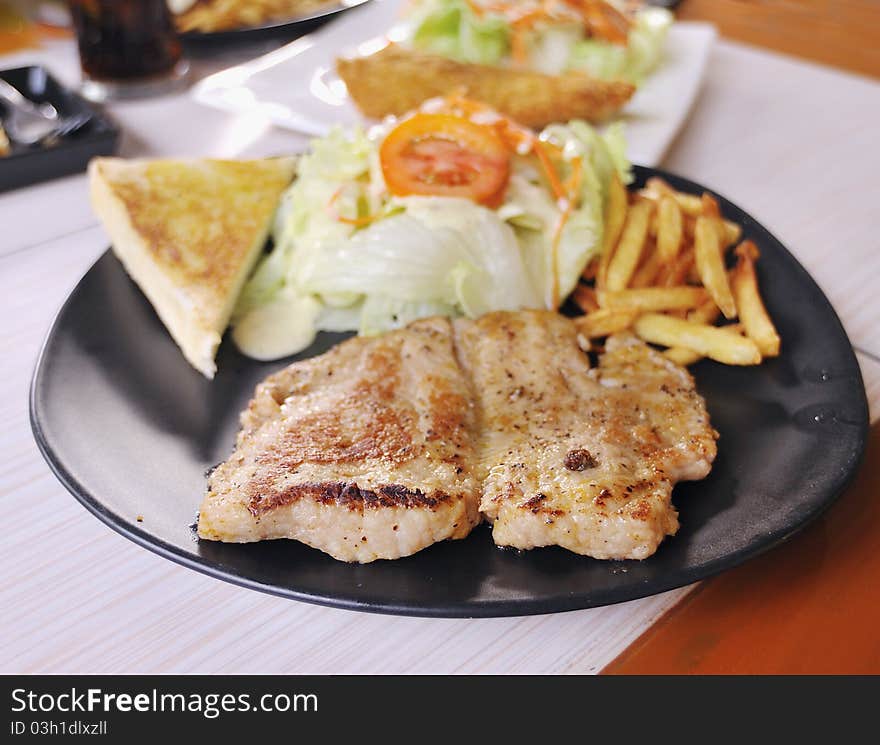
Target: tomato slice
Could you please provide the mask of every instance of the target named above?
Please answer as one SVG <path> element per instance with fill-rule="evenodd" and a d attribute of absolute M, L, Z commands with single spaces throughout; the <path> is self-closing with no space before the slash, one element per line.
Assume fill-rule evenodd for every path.
<path fill-rule="evenodd" d="M 501 203 L 509 177 L 511 152 L 494 129 L 455 115 L 419 113 L 403 121 L 387 135 L 380 148 L 380 160 L 383 173 L 389 191 L 397 196 L 426 195 L 463 197 L 488 206 L 497 206 Z"/>

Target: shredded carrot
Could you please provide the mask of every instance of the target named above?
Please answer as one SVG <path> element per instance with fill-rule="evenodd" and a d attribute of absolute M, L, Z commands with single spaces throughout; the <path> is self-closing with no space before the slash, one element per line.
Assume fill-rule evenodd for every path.
<path fill-rule="evenodd" d="M 345 188 L 345 186 L 341 184 L 333 194 L 327 204 L 328 209 L 332 207 L 338 199 Z"/>
<path fill-rule="evenodd" d="M 625 14 L 609 3 L 604 0 L 563 0 L 567 6 L 578 12 L 581 16 L 584 25 L 591 35 L 616 44 L 627 44 L 631 23 Z"/>
<path fill-rule="evenodd" d="M 513 60 L 517 65 L 524 66 L 528 63 L 528 48 L 527 39 L 524 28 L 517 26 L 512 27 L 511 44 L 511 56 Z"/>
<path fill-rule="evenodd" d="M 372 215 L 367 215 L 363 217 L 351 218 L 340 215 L 334 208 L 336 202 L 346 187 L 343 185 L 338 188 L 331 197 L 326 206 L 328 212 L 335 220 L 344 224 L 351 225 L 357 227 L 364 227 L 372 223 L 380 217 L 382 213 L 376 213 Z"/>
<path fill-rule="evenodd" d="M 570 201 L 574 202 L 579 194 L 582 180 L 583 166 L 583 161 L 582 157 L 578 156 L 572 159 L 572 171 L 568 179 L 567 178 L 564 185 L 568 193 Z"/>
<path fill-rule="evenodd" d="M 546 0 L 524 11 L 517 0 L 501 0 L 483 5 L 473 0 L 465 0 L 471 10 L 478 17 L 483 17 L 488 13 L 494 13 L 506 17 L 513 28 L 511 47 L 513 59 L 518 62 L 524 62 L 522 54 L 525 47 L 524 30 L 542 21 L 550 21 L 560 18 L 560 7 L 566 7 L 578 16 L 589 35 L 617 44 L 627 44 L 631 21 L 627 15 L 606 0 Z"/>
<path fill-rule="evenodd" d="M 561 200 L 568 201 L 569 195 L 561 183 L 557 172 L 548 154 L 544 143 L 535 137 L 532 146 L 546 174 L 552 189 L 557 200 Z"/>

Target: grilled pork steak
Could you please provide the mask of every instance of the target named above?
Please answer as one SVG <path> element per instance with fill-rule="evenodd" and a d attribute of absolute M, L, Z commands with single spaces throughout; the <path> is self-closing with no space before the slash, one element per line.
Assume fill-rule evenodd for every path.
<path fill-rule="evenodd" d="M 489 314 L 474 322 L 457 322 L 457 344 L 477 396 L 480 471 L 483 475 L 481 511 L 493 524 L 493 536 L 497 544 L 525 549 L 555 544 L 599 559 L 644 558 L 652 554 L 666 535 L 674 534 L 678 527 L 677 513 L 671 503 L 671 491 L 676 481 L 705 478 L 716 454 L 715 437 L 703 402 L 689 373 L 629 334 L 609 338 L 597 369 L 590 370 L 587 356 L 578 348 L 574 323 L 554 313 L 527 312 Z"/>
<path fill-rule="evenodd" d="M 318 357 L 293 364 L 260 384 L 243 418 L 235 453 L 210 475 L 208 493 L 200 510 L 199 537 L 216 540 L 246 542 L 275 538 L 294 538 L 344 561 L 366 562 L 407 556 L 435 542 L 450 538 L 464 538 L 479 521 L 479 480 L 475 472 L 475 424 L 472 393 L 455 356 L 451 322 L 443 317 L 419 321 L 377 339 L 353 338 Z"/>
<path fill-rule="evenodd" d="M 715 456 L 715 437 L 704 404 L 687 372 L 631 336 L 611 337 L 597 369 L 590 370 L 588 358 L 578 347 L 573 322 L 548 311 L 490 313 L 476 321 L 436 318 L 419 321 L 375 339 L 352 338 L 322 356 L 295 363 L 261 383 L 243 417 L 234 455 L 212 473 L 198 523 L 200 538 L 237 542 L 292 537 L 342 560 L 363 562 L 407 556 L 439 540 L 465 537 L 485 514 L 498 544 L 526 548 L 555 544 L 597 558 L 646 558 L 679 525 L 669 497 L 677 480 L 704 478 Z"/>

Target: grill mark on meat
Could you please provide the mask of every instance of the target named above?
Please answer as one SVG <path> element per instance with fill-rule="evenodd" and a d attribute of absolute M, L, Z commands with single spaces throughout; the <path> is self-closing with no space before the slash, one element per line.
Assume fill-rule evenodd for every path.
<path fill-rule="evenodd" d="M 285 470 L 294 470 L 300 465 L 307 462 L 327 464 L 353 462 L 369 459 L 375 459 L 393 465 L 399 465 L 411 460 L 420 454 L 421 449 L 414 444 L 410 433 L 418 416 L 413 408 L 402 411 L 364 402 L 361 398 L 356 405 L 353 399 L 351 406 L 358 405 L 369 413 L 372 422 L 368 435 L 353 439 L 342 413 L 347 409 L 341 407 L 334 410 L 320 412 L 300 418 L 292 422 L 293 427 L 281 433 L 277 441 L 257 457 L 259 465 L 274 465 Z"/>
<path fill-rule="evenodd" d="M 644 500 L 640 500 L 629 513 L 632 518 L 642 521 L 648 521 L 651 516 L 651 509 L 649 504 Z"/>
<path fill-rule="evenodd" d="M 426 433 L 426 440 L 431 441 L 448 442 L 458 449 L 464 447 L 467 430 L 467 424 L 461 412 L 466 411 L 469 402 L 461 395 L 438 387 L 430 391 L 428 398 L 428 406 L 427 415 L 432 424 Z M 425 383 L 432 382 L 429 376 Z"/>
<path fill-rule="evenodd" d="M 558 517 L 564 515 L 564 511 L 557 508 L 552 508 L 544 506 L 544 502 L 548 499 L 544 493 L 538 493 L 520 505 L 520 507 L 527 510 L 536 515 L 546 515 L 554 517 Z"/>
<path fill-rule="evenodd" d="M 280 491 L 271 490 L 263 482 L 253 482 L 247 490 L 249 495 L 248 508 L 255 518 L 302 499 L 309 499 L 324 505 L 337 505 L 360 511 L 384 508 L 425 508 L 433 510 L 442 504 L 452 502 L 462 498 L 439 490 L 426 494 L 418 489 L 411 489 L 399 484 L 382 485 L 375 489 L 365 489 L 352 482 L 302 483 L 289 486 Z"/>
<path fill-rule="evenodd" d="M 401 363 L 399 350 L 376 349 L 365 358 L 366 377 L 356 383 L 353 390 L 334 407 L 293 419 L 288 428 L 279 435 L 278 440 L 257 457 L 258 464 L 292 471 L 304 463 L 337 464 L 358 462 L 369 459 L 380 461 L 390 465 L 401 465 L 419 456 L 423 449 L 414 443 L 412 435 L 416 428 L 419 415 L 412 403 L 396 400 L 396 392 L 400 384 L 398 372 Z M 362 429 L 353 434 L 354 426 L 349 420 L 354 412 L 359 416 L 368 415 L 371 425 L 366 432 Z M 438 394 L 440 403 L 432 407 L 433 413 L 454 404 L 451 395 Z M 446 436 L 455 417 L 446 412 L 440 430 Z M 277 400 L 274 389 L 270 394 Z"/>
<path fill-rule="evenodd" d="M 541 503 L 546 500 L 547 496 L 542 493 L 538 493 L 526 501 L 522 506 L 526 509 L 528 509 L 535 513 L 540 512 Z"/>
<path fill-rule="evenodd" d="M 602 490 L 593 498 L 593 503 L 600 507 L 605 507 L 607 500 L 612 499 L 612 495 L 613 496 L 609 490 L 605 488 L 600 489 Z M 627 491 L 631 491 L 630 487 L 627 487 Z"/>

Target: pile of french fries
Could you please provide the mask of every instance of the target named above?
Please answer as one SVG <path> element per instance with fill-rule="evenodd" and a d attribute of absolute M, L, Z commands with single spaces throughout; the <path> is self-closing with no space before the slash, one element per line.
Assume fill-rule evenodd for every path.
<path fill-rule="evenodd" d="M 629 329 L 646 342 L 665 347 L 664 355 L 685 367 L 706 357 L 730 365 L 755 365 L 780 353 L 780 339 L 759 292 L 755 267 L 760 252 L 751 240 L 741 241 L 741 226 L 722 217 L 717 200 L 707 192 L 700 196 L 677 191 L 661 178 L 651 178 L 643 189 L 630 193 L 618 179 L 613 180 L 607 203 L 603 247 L 599 258 L 589 264 L 571 298 L 585 314 L 575 319 L 585 343 Z M 726 254 L 733 245 L 736 263 L 728 270 Z"/>
<path fill-rule="evenodd" d="M 196 31 L 207 33 L 245 28 L 303 15 L 321 8 L 338 4 L 338 0 L 202 0 L 176 16 L 176 23 L 179 31 L 184 32 Z"/>

